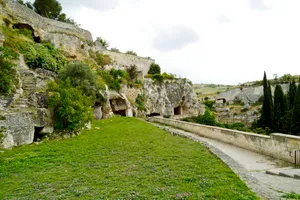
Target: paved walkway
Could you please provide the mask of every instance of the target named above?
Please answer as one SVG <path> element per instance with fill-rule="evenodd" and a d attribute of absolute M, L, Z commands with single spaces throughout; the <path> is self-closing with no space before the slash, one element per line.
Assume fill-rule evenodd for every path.
<path fill-rule="evenodd" d="M 294 192 L 300 195 L 300 180 L 296 179 L 266 174 L 266 170 L 281 168 L 291 166 L 291 164 L 266 156 L 244 149 L 226 143 L 220 142 L 215 140 L 202 137 L 192 133 L 177 129 L 171 127 L 158 124 L 153 124 L 175 135 L 180 135 L 200 142 L 204 144 L 215 154 L 227 164 L 240 178 L 246 182 L 249 187 L 261 197 L 264 199 L 283 199 L 282 197 L 285 193 L 289 193 Z"/>

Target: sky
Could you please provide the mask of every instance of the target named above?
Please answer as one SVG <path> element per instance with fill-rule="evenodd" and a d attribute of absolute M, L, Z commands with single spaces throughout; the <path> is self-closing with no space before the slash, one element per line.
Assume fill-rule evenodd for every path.
<path fill-rule="evenodd" d="M 121 51 L 133 50 L 140 56 L 153 58 L 161 67 L 163 72 L 172 73 L 190 79 L 194 83 L 237 84 L 262 79 L 264 70 L 271 79 L 275 73 L 279 76 L 289 73 L 293 75 L 300 74 L 300 0 L 294 0 L 75 0 L 57 0 L 62 4 L 64 12 L 80 24 L 82 28 L 89 30 L 95 38 L 99 36 L 108 41 L 111 47 L 117 48 Z"/>

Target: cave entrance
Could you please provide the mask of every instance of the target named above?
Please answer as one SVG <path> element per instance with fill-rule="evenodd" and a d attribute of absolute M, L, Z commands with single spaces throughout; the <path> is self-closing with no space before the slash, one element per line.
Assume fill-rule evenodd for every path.
<path fill-rule="evenodd" d="M 160 116 L 162 115 L 159 113 L 151 113 L 149 116 L 149 117 Z"/>
<path fill-rule="evenodd" d="M 34 133 L 34 137 L 33 141 L 36 142 L 42 139 L 44 135 L 41 133 L 44 127 L 35 127 L 34 130 L 35 128 Z"/>
<path fill-rule="evenodd" d="M 182 107 L 180 106 L 176 107 L 174 109 L 174 115 L 182 115 Z"/>
<path fill-rule="evenodd" d="M 21 23 L 16 23 L 18 24 L 14 24 L 13 27 L 15 29 L 21 29 L 19 30 L 25 29 L 30 31 L 35 42 L 37 43 L 41 43 L 41 38 L 39 36 L 35 36 L 34 34 L 34 30 L 33 27 L 27 24 Z"/>
<path fill-rule="evenodd" d="M 127 116 L 127 111 L 126 113 L 127 108 L 126 101 L 124 99 L 118 98 L 119 99 L 114 99 L 110 100 L 110 104 L 113 112 L 115 115 L 126 116 Z"/>

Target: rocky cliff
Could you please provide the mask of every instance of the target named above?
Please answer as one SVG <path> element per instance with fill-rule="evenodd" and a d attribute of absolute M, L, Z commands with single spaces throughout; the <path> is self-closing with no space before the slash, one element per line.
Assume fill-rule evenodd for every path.
<path fill-rule="evenodd" d="M 1 18 L 0 25 L 17 29 L 26 29 L 32 31 L 36 43 L 46 41 L 63 50 L 66 57 L 70 60 L 79 59 L 77 60 L 91 59 L 88 51 L 98 52 L 110 56 L 113 63 L 103 68 L 108 69 L 115 68 L 124 70 L 133 65 L 137 67 L 138 80 L 142 80 L 141 87 L 133 87 L 123 83 L 119 91 L 110 91 L 106 85 L 106 91 L 102 91 L 103 96 L 107 99 L 103 105 L 95 105 L 94 112 L 95 119 L 109 118 L 114 115 L 129 116 L 127 117 L 140 116 L 144 117 L 153 115 L 170 116 L 195 116 L 203 113 L 203 107 L 199 104 L 196 96 L 191 86 L 186 80 L 182 79 L 169 80 L 161 82 L 158 82 L 148 78 L 144 79 L 144 75 L 146 75 L 153 60 L 149 58 L 143 58 L 127 54 L 108 51 L 96 42 L 94 43 L 90 32 L 69 24 L 64 23 L 44 18 L 40 16 L 33 11 L 19 4 L 14 1 L 4 0 L 5 7 L 0 3 Z M 24 61 L 24 56 L 20 54 L 19 59 L 15 61 L 14 74 L 14 87 L 11 93 L 7 96 L 0 95 L 0 148 L 9 148 L 20 145 L 27 144 L 37 141 L 46 134 L 52 134 L 54 130 L 53 125 L 53 111 L 48 108 L 46 86 L 48 82 L 56 79 L 58 74 L 41 68 L 30 69 Z M 144 95 L 145 99 L 145 110 L 139 110 L 136 104 L 136 100 L 139 95 Z M 6 40 L 4 35 L 0 30 L 0 46 L 4 45 Z"/>

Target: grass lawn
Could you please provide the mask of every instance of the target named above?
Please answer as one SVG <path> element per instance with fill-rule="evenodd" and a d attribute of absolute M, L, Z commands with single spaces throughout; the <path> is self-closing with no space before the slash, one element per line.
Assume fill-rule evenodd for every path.
<path fill-rule="evenodd" d="M 49 141 L 36 145 L 22 146 L 0 154 L 0 199 L 229 199 L 258 199 L 238 177 L 220 160 L 199 143 L 183 138 L 171 135 L 151 125 L 134 118 L 114 118 L 106 120 L 93 122 L 93 130 L 85 131 L 78 137 L 59 141 Z M 94 127 L 100 127 L 99 131 Z"/>

